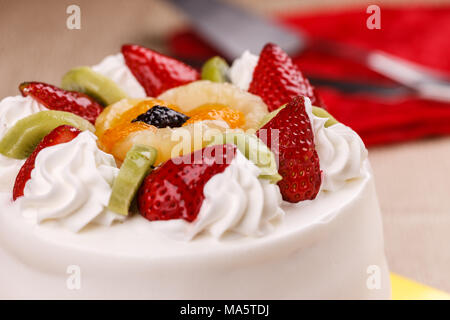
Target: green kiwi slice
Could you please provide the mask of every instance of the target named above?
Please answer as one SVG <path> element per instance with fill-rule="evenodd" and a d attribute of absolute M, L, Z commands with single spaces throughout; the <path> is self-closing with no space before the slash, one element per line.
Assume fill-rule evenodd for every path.
<path fill-rule="evenodd" d="M 231 144 L 235 144 L 237 147 L 245 157 L 257 165 L 261 171 L 259 178 L 266 179 L 272 183 L 276 183 L 282 179 L 278 172 L 275 156 L 263 141 L 259 139 L 256 135 L 238 132 L 230 132 L 220 135 L 215 135 L 209 145 Z"/>
<path fill-rule="evenodd" d="M 66 90 L 82 92 L 92 97 L 105 106 L 112 104 L 127 97 L 126 93 L 112 80 L 94 71 L 88 67 L 78 67 L 70 70 L 63 76 L 62 83 L 62 88 Z"/>
<path fill-rule="evenodd" d="M 0 141 L 0 153 L 6 157 L 18 159 L 25 159 L 31 154 L 42 139 L 58 126 L 65 125 L 69 125 L 77 128 L 83 131 L 88 130 L 94 133 L 96 128 L 88 121 L 74 114 L 67 112 L 50 110 L 48 111 L 43 111 L 33 114 L 18 121 L 14 126 L 9 129 Z"/>
<path fill-rule="evenodd" d="M 322 118 L 328 118 L 328 119 L 324 125 L 325 127 L 329 127 L 333 125 L 338 123 L 339 122 L 324 109 L 319 107 L 313 106 L 312 109 L 312 113 L 316 116 Z"/>
<path fill-rule="evenodd" d="M 151 168 L 155 161 L 157 155 L 157 151 L 155 148 L 148 146 L 136 144 L 129 150 L 121 167 L 118 175 L 114 181 L 112 191 L 108 205 L 108 209 L 116 213 L 123 215 L 128 215 L 132 201 L 136 194 L 146 175 L 150 172 Z"/>
<path fill-rule="evenodd" d="M 208 80 L 221 83 L 223 82 L 227 82 L 228 78 L 227 73 L 229 69 L 229 66 L 225 60 L 219 56 L 215 56 L 206 61 L 202 68 L 201 73 L 201 78 L 204 80 Z"/>

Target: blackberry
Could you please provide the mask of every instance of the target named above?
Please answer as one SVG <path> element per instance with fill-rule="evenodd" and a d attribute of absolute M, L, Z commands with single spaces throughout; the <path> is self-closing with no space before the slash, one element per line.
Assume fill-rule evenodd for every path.
<path fill-rule="evenodd" d="M 146 112 L 140 115 L 135 119 L 131 121 L 134 122 L 140 121 L 153 126 L 160 128 L 170 127 L 171 128 L 180 127 L 190 118 L 186 115 L 181 113 L 164 106 L 156 105 L 150 109 Z"/>

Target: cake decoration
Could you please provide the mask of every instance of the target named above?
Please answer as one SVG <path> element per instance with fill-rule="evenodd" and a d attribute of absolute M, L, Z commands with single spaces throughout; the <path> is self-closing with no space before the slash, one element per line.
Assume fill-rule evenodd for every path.
<path fill-rule="evenodd" d="M 63 89 L 71 91 L 78 91 L 89 95 L 94 98 L 100 103 L 105 106 L 127 98 L 127 94 L 113 81 L 107 77 L 95 71 L 89 67 L 84 66 L 74 68 L 69 71 L 63 76 L 61 84 Z"/>
<path fill-rule="evenodd" d="M 272 150 L 279 159 L 279 172 L 283 179 L 278 184 L 284 200 L 295 203 L 305 200 L 310 200 L 314 199 L 319 191 L 321 183 L 321 173 L 318 154 L 315 149 L 314 138 L 314 134 L 311 127 L 310 119 L 305 108 L 307 97 L 300 96 L 293 99 L 277 114 L 271 120 L 258 130 L 257 134 Z M 273 137 L 275 129 L 278 137 L 274 141 Z"/>
<path fill-rule="evenodd" d="M 41 82 L 25 82 L 20 85 L 21 96 L 4 98 L 0 103 L 0 200 L 4 208 L 0 213 L 0 257 L 6 269 L 11 271 L 24 262 L 31 267 L 23 272 L 42 284 L 36 296 L 116 297 L 161 298 L 377 298 L 389 296 L 389 277 L 383 249 L 381 220 L 366 148 L 357 134 L 329 114 L 314 89 L 286 53 L 274 44 L 267 44 L 259 56 L 246 52 L 229 65 L 222 57 L 214 57 L 205 62 L 200 72 L 182 62 L 138 45 L 123 45 L 120 53 L 108 56 L 97 65 L 73 68 L 63 76 L 61 88 Z M 86 278 L 81 292 L 66 293 L 61 277 L 67 264 L 81 264 Z M 382 274 L 382 290 L 374 292 L 365 289 L 366 267 L 378 264 Z M 343 279 L 347 281 L 322 281 L 325 274 L 328 279 Z M 42 269 L 52 276 L 42 278 Z"/>
<path fill-rule="evenodd" d="M 103 109 L 96 101 L 89 96 L 76 91 L 67 91 L 45 83 L 39 82 L 25 82 L 19 85 L 19 89 L 24 97 L 29 95 L 45 106 L 47 108 L 51 110 L 64 111 L 73 113 L 87 120 L 93 124 Z"/>
<path fill-rule="evenodd" d="M 121 51 L 124 57 L 126 64 L 135 77 L 145 90 L 147 96 L 157 96 L 167 90 L 199 79 L 200 75 L 195 69 L 175 59 L 168 57 L 157 52 L 137 45 L 123 45 Z"/>
<path fill-rule="evenodd" d="M 67 125 L 63 125 L 56 128 L 43 138 L 31 154 L 27 159 L 21 168 L 16 178 L 13 190 L 13 198 L 14 202 L 17 198 L 24 196 L 24 189 L 26 184 L 31 178 L 31 173 L 35 167 L 36 158 L 41 151 L 45 148 L 59 144 L 68 142 L 74 139 L 81 131 L 78 129 Z"/>
<path fill-rule="evenodd" d="M 269 111 L 273 111 L 284 104 L 289 102 L 293 98 L 300 95 L 310 98 L 312 103 L 316 105 L 320 100 L 316 95 L 314 89 L 298 68 L 292 61 L 290 57 L 277 45 L 269 43 L 265 45 L 261 53 L 256 66 L 253 72 L 252 80 L 249 86 L 248 92 L 261 96 L 269 108 Z"/>

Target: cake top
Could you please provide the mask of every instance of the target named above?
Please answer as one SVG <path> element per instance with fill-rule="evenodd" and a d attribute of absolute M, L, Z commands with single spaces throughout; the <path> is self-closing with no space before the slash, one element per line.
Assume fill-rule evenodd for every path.
<path fill-rule="evenodd" d="M 277 45 L 267 43 L 258 57 L 246 51 L 229 66 L 221 57 L 214 57 L 207 61 L 200 72 L 177 60 L 138 45 L 123 45 L 121 53 L 107 57 L 97 66 L 74 68 L 64 75 L 61 87 L 39 82 L 23 82 L 19 87 L 22 96 L 4 98 L 0 103 L 0 189 L 12 195 L 12 206 L 17 206 L 22 215 L 38 224 L 52 220 L 76 233 L 92 224 L 111 225 L 115 222 L 127 223 L 127 217 L 138 212 L 162 232 L 188 241 L 200 234 L 207 234 L 219 239 L 230 233 L 254 237 L 263 236 L 284 221 L 284 205 L 315 200 L 319 192 L 334 192 L 350 181 L 364 176 L 367 151 L 357 134 L 328 114 L 320 97 L 288 55 Z M 175 229 L 170 221 L 183 221 Z M 96 232 L 91 227 L 87 232 Z"/>

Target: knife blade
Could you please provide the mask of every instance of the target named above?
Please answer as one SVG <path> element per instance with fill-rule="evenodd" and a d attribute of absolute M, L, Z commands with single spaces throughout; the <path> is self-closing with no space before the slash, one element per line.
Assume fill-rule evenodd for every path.
<path fill-rule="evenodd" d="M 294 32 L 285 27 L 271 22 L 261 17 L 236 7 L 217 0 L 168 0 L 173 4 L 180 9 L 191 18 L 190 21 L 194 30 L 203 38 L 220 52 L 227 58 L 232 60 L 240 56 L 245 49 L 255 53 L 260 52 L 263 46 L 268 42 L 275 42 L 284 50 L 289 54 L 295 54 L 301 51 L 305 45 L 302 35 Z"/>

